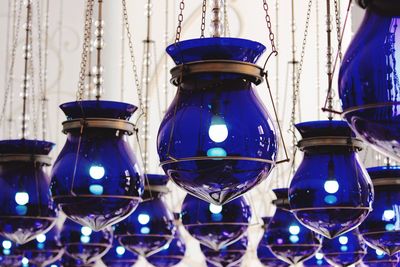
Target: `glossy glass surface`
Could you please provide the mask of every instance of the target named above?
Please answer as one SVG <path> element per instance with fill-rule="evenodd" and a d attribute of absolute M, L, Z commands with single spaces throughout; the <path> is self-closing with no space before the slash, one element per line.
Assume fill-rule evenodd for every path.
<path fill-rule="evenodd" d="M 323 257 L 323 254 L 318 252 L 313 257 L 309 259 L 304 262 L 303 261 L 303 266 L 306 267 L 331 267 L 332 265 L 327 262 Z"/>
<path fill-rule="evenodd" d="M 242 197 L 237 198 L 222 206 L 219 206 L 206 202 L 188 194 L 185 198 L 182 207 L 182 222 L 186 230 L 196 239 L 202 244 L 215 250 L 218 250 L 231 244 L 240 239 L 248 229 L 251 217 L 251 212 L 250 207 L 245 199 Z"/>
<path fill-rule="evenodd" d="M 269 115 L 256 93 L 252 82 L 246 77 L 236 74 L 206 73 L 193 75 L 185 79 L 162 121 L 158 134 L 158 153 L 164 170 L 176 184 L 190 193 L 208 202 L 220 205 L 224 204 L 248 191 L 267 177 L 274 165 L 277 149 L 277 142 L 274 127 Z M 263 52 L 265 48 L 261 44 L 243 39 L 229 38 L 203 38 L 180 42 L 167 48 L 167 51 L 177 63 L 201 60 L 221 59 L 242 61 L 254 63 Z"/>
<path fill-rule="evenodd" d="M 146 257 L 156 253 L 160 250 L 172 240 L 175 233 L 174 216 L 163 201 L 162 199 L 163 193 L 156 191 L 151 191 L 147 186 L 143 195 L 143 202 L 141 202 L 135 211 L 127 218 L 116 226 L 116 234 L 118 237 L 120 243 L 127 249 L 142 256 Z M 150 186 L 165 186 L 168 181 L 167 177 L 164 175 L 146 175 Z"/>
<path fill-rule="evenodd" d="M 157 267 L 171 267 L 176 265 L 180 263 L 184 257 L 185 251 L 185 245 L 180 235 L 176 235 L 172 241 L 168 244 L 167 244 L 157 253 L 151 256 L 146 258 L 148 262 Z"/>
<path fill-rule="evenodd" d="M 67 219 L 64 223 L 61 231 L 60 240 L 64 248 L 67 255 L 84 264 L 92 263 L 98 260 L 105 255 L 112 246 L 113 238 L 112 230 L 108 228 L 97 232 L 93 231 L 87 226 L 82 226 L 76 223 L 71 220 Z"/>
<path fill-rule="evenodd" d="M 259 260 L 264 266 L 273 267 L 289 267 L 290 265 L 284 261 L 283 261 L 279 259 L 271 252 L 269 248 L 265 246 L 260 243 L 257 249 L 257 256 Z"/>
<path fill-rule="evenodd" d="M 303 226 L 288 209 L 289 209 L 289 205 L 283 203 L 281 204 L 277 204 L 277 208 L 275 213 L 266 230 L 265 235 L 267 246 L 276 257 L 290 264 L 297 264 L 313 256 L 317 252 L 320 247 L 320 242 L 313 231 Z M 282 201 L 287 200 L 288 194 L 288 188 L 285 188 L 273 190 L 278 200 Z"/>
<path fill-rule="evenodd" d="M 118 239 L 114 236 L 114 239 L 112 247 L 102 258 L 103 263 L 108 267 L 131 267 L 136 263 L 138 259 L 138 255 L 127 250 L 122 246 L 119 243 Z"/>
<path fill-rule="evenodd" d="M 400 166 L 380 166 L 382 167 L 369 168 L 368 171 L 373 181 L 377 181 L 381 179 L 385 179 L 393 184 L 392 185 L 380 186 L 375 186 L 375 199 L 373 205 L 373 210 L 359 228 L 362 235 L 366 242 L 371 246 L 384 251 L 389 255 L 393 255 L 400 252 Z"/>
<path fill-rule="evenodd" d="M 361 262 L 367 251 L 365 243 L 361 237 L 357 228 L 340 236 L 333 239 L 323 238 L 321 253 L 323 253 L 325 260 L 332 265 L 340 267 L 349 266 L 353 264 L 357 264 Z"/>
<path fill-rule="evenodd" d="M 61 257 L 64 252 L 64 250 L 59 240 L 59 230 L 57 226 L 54 226 L 50 231 L 45 234 L 40 234 L 33 240 L 25 244 L 20 246 L 18 249 L 22 251 L 24 255 L 29 261 L 29 263 L 38 266 L 47 266 L 61 258 Z"/>
<path fill-rule="evenodd" d="M 289 199 L 291 210 L 299 221 L 307 227 L 328 238 L 332 238 L 355 228 L 365 219 L 369 212 L 373 201 L 373 187 L 367 171 L 360 162 L 355 147 L 329 145 L 330 140 L 326 146 L 313 146 L 304 148 L 304 157 L 291 182 L 289 190 Z M 352 137 L 351 131 L 344 121 L 314 121 L 297 124 L 296 127 L 304 139 L 313 138 L 319 138 Z"/>
<path fill-rule="evenodd" d="M 243 258 L 245 254 L 247 249 L 247 245 L 248 241 L 246 236 L 241 238 L 241 239 L 230 245 L 222 248 L 218 250 L 215 250 L 203 245 L 200 246 L 203 253 L 206 259 L 206 261 L 211 263 L 217 266 L 226 267 L 231 267 L 239 265 Z"/>
<path fill-rule="evenodd" d="M 61 259 L 54 264 L 58 267 L 93 267 L 97 264 L 95 263 L 88 263 L 86 264 L 79 260 L 73 259 L 75 258 L 70 257 L 66 254 L 64 254 Z"/>
<path fill-rule="evenodd" d="M 57 211 L 53 208 L 53 204 L 48 190 L 49 184 L 49 178 L 46 172 L 46 167 L 43 163 L 31 161 L 32 162 L 15 160 L 15 161 L 0 162 L 0 234 L 16 243 L 23 244 L 33 239 L 38 235 L 47 231 L 53 226 L 57 215 Z M 47 156 L 55 144 L 46 141 L 26 140 L 4 140 L 0 142 L 0 155 L 12 154 L 41 155 Z"/>
<path fill-rule="evenodd" d="M 143 191 L 144 182 L 135 156 L 127 140 L 127 133 L 119 130 L 100 128 L 84 128 L 82 132 L 78 129 L 68 131 L 66 143 L 54 164 L 52 172 L 51 192 L 54 200 L 67 216 L 74 221 L 98 231 L 127 217 L 137 206 Z M 91 118 L 103 118 L 128 120 L 137 107 L 124 103 L 105 101 L 83 101 L 79 102 L 64 103 L 61 107 L 68 119 Z"/>
<path fill-rule="evenodd" d="M 383 5 L 386 13 L 398 13 L 391 16 L 376 12 L 371 8 L 367 9 L 363 22 L 345 54 L 340 72 L 339 83 L 339 93 L 343 108 L 345 112 L 344 117 L 355 132 L 367 142 L 383 153 L 400 160 L 400 118 L 399 114 L 400 102 L 400 85 L 398 80 L 400 49 L 399 35 L 400 11 L 398 1 L 367 1 L 376 5 Z"/>
<path fill-rule="evenodd" d="M 386 254 L 381 250 L 368 247 L 367 249 L 367 253 L 364 257 L 363 259 L 363 263 L 365 267 L 397 267 L 400 262 L 399 261 L 399 256 L 397 255 L 390 256 Z"/>
<path fill-rule="evenodd" d="M 0 237 L 0 266 L 7 267 L 20 267 L 23 256 L 23 252 L 17 248 L 17 245 L 9 240 L 6 239 L 2 237 Z"/>

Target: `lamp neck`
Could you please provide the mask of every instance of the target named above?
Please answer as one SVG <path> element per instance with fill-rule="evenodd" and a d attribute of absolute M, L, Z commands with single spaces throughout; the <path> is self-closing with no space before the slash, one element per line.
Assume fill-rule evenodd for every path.
<path fill-rule="evenodd" d="M 358 5 L 362 7 L 362 8 L 366 8 L 373 11 L 385 16 L 396 16 L 400 17 L 400 2 L 397 0 L 357 0 Z"/>

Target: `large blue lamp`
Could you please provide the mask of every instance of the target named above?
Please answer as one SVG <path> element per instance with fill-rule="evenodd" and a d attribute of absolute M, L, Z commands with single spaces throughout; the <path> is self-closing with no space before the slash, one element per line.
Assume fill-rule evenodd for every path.
<path fill-rule="evenodd" d="M 400 257 L 397 255 L 390 256 L 383 252 L 382 250 L 378 249 L 374 249 L 368 246 L 367 250 L 367 254 L 364 256 L 363 261 L 363 265 L 366 267 L 397 267 L 399 263 Z"/>

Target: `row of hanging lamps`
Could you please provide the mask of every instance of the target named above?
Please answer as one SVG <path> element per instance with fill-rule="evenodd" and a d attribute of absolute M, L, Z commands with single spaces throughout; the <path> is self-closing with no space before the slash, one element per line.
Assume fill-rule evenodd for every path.
<path fill-rule="evenodd" d="M 359 232 L 357 228 L 337 237 L 332 239 L 325 238 L 323 239 L 321 252 L 324 256 L 325 260 L 329 263 L 334 266 L 342 267 L 360 264 L 367 251 L 366 249 L 366 245 Z"/>
<path fill-rule="evenodd" d="M 366 267 L 397 267 L 400 262 L 398 261 L 400 260 L 398 255 L 390 256 L 385 253 L 381 250 L 368 247 L 367 250 L 367 254 L 364 256 L 363 261 L 363 265 Z"/>
<path fill-rule="evenodd" d="M 47 232 L 54 224 L 56 219 L 57 213 L 53 206 L 48 190 L 48 176 L 45 169 L 52 162 L 48 156 L 54 145 L 52 142 L 27 139 L 28 133 L 28 122 L 29 106 L 32 106 L 35 90 L 33 86 L 35 78 L 32 58 L 33 54 L 33 12 L 34 4 L 39 5 L 39 1 L 24 1 L 24 7 L 27 13 L 23 12 L 22 1 L 17 8 L 19 13 L 27 15 L 23 28 L 25 36 L 23 50 L 23 57 L 24 59 L 22 91 L 21 95 L 23 101 L 22 110 L 21 139 L 7 140 L 0 141 L 0 185 L 3 190 L 0 196 L 0 203 L 8 203 L 0 208 L 0 234 L 10 240 L 17 243 L 22 244 L 34 239 L 38 235 Z M 17 29 L 13 41 L 12 61 L 11 65 L 14 66 L 20 24 L 22 18 L 18 18 L 15 28 Z M 10 84 L 13 80 L 13 68 L 10 67 Z M 38 126 L 34 122 L 34 128 Z M 34 94 L 29 97 L 30 93 Z"/>
<path fill-rule="evenodd" d="M 22 251 L 24 255 L 29 261 L 29 263 L 35 266 L 39 267 L 43 267 L 51 264 L 55 262 L 60 259 L 64 252 L 64 249 L 60 242 L 59 237 L 60 232 L 58 227 L 54 226 L 52 229 L 45 234 L 40 234 L 33 240 L 29 242 L 18 247 L 18 249 Z"/>
<path fill-rule="evenodd" d="M 216 205 L 224 204 L 248 191 L 266 178 L 275 164 L 277 152 L 277 143 L 276 132 L 270 116 L 255 92 L 255 86 L 262 82 L 263 70 L 255 64 L 266 48 L 262 44 L 245 39 L 223 37 L 223 25 L 221 13 L 223 0 L 211 1 L 211 38 L 205 38 L 204 34 L 206 10 L 206 1 L 203 1 L 201 38 L 180 41 L 185 3 L 181 0 L 179 19 L 175 43 L 167 47 L 167 52 L 172 58 L 177 66 L 171 70 L 173 84 L 178 87 L 176 95 L 161 123 L 158 134 L 157 146 L 162 168 L 177 185 L 193 195 Z M 274 44 L 272 53 L 276 53 Z M 268 7 L 265 0 L 263 5 Z"/>
<path fill-rule="evenodd" d="M 370 211 L 373 198 L 373 187 L 367 172 L 359 160 L 357 153 L 362 147 L 361 141 L 355 137 L 350 129 L 344 121 L 333 120 L 333 113 L 329 112 L 328 120 L 323 120 L 300 123 L 295 125 L 302 137 L 297 146 L 304 152 L 303 159 L 294 175 L 289 188 L 289 199 L 291 211 L 302 224 L 316 232 L 328 238 L 333 238 L 357 227 L 366 217 Z M 328 46 L 327 51 L 328 97 L 327 99 L 329 110 L 333 109 L 332 85 L 333 75 L 333 59 L 331 33 L 332 29 L 331 18 L 331 0 L 326 0 L 327 14 L 327 40 Z"/>
<path fill-rule="evenodd" d="M 267 246 L 276 257 L 290 264 L 297 264 L 313 256 L 319 249 L 321 245 L 319 240 L 315 233 L 301 224 L 291 212 L 288 202 L 288 188 L 273 189 L 277 199 L 272 202 L 276 207 L 276 211 L 266 229 L 264 239 Z"/>
<path fill-rule="evenodd" d="M 182 238 L 177 230 L 174 237 L 170 243 L 165 245 L 160 251 L 146 258 L 148 262 L 157 267 L 171 267 L 179 264 L 183 260 L 185 253 L 186 248 Z"/>
<path fill-rule="evenodd" d="M 303 261 L 303 266 L 306 267 L 330 267 L 333 266 L 329 264 L 324 258 L 322 253 L 318 252 L 314 255 L 314 256 L 304 262 Z"/>
<path fill-rule="evenodd" d="M 128 250 L 145 257 L 147 257 L 159 251 L 165 246 L 169 244 L 173 238 L 176 230 L 174 223 L 174 217 L 172 213 L 168 208 L 162 199 L 162 198 L 168 191 L 166 185 L 168 181 L 168 177 L 164 175 L 154 175 L 146 174 L 148 185 L 146 185 L 144 193 L 142 197 L 143 201 L 131 215 L 123 221 L 116 225 L 115 233 L 118 238 L 120 243 Z"/>
<path fill-rule="evenodd" d="M 95 262 L 105 255 L 112 246 L 113 238 L 113 234 L 111 229 L 107 228 L 97 232 L 93 231 L 89 227 L 80 225 L 75 222 L 71 220 L 67 219 L 64 223 L 61 231 L 60 238 L 61 243 L 65 249 L 65 253 L 70 257 L 85 264 L 90 264 Z"/>
<path fill-rule="evenodd" d="M 399 55 L 398 44 L 398 37 L 399 31 L 398 27 L 400 11 L 400 2 L 393 0 L 358 0 L 357 3 L 366 10 L 364 19 L 359 29 L 347 50 L 340 69 L 339 86 L 339 95 L 341 100 L 344 118 L 355 132 L 366 142 L 381 152 L 396 159 L 400 159 L 400 141 L 398 107 L 400 86 L 398 82 L 399 67 L 396 59 Z"/>
<path fill-rule="evenodd" d="M 237 198 L 221 206 L 206 202 L 187 193 L 182 205 L 182 222 L 184 227 L 190 234 L 193 237 L 202 244 L 214 250 L 218 250 L 231 244 L 240 239 L 246 232 L 250 224 L 251 216 L 251 210 L 249 205 L 244 197 Z"/>
<path fill-rule="evenodd" d="M 134 265 L 138 260 L 138 255 L 125 249 L 119 242 L 118 240 L 119 239 L 114 236 L 112 247 L 102 258 L 103 263 L 107 266 L 110 267 L 130 267 Z"/>
<path fill-rule="evenodd" d="M 3 238 L 5 237 L 0 237 L 0 266 L 11 267 L 20 267 L 23 257 L 23 253 L 17 248 L 16 244 L 7 239 Z"/>
<path fill-rule="evenodd" d="M 242 261 L 247 249 L 248 239 L 246 235 L 234 243 L 227 246 L 219 249 L 218 251 L 203 245 L 200 245 L 202 253 L 205 255 L 206 261 L 216 266 L 223 267 L 230 267 L 239 266 Z"/>
<path fill-rule="evenodd" d="M 103 80 L 103 67 L 101 63 L 101 54 L 104 43 L 103 36 L 104 32 L 103 9 L 103 0 L 98 0 L 98 17 L 95 23 L 96 27 L 94 45 L 97 55 L 97 60 L 92 72 L 94 73 L 93 82 L 95 90 L 96 100 L 83 100 L 85 93 L 84 78 L 88 67 L 88 51 L 90 47 L 90 37 L 92 30 L 93 11 L 95 4 L 95 0 L 87 0 L 85 16 L 85 33 L 79 82 L 76 102 L 63 103 L 60 107 L 68 118 L 63 124 L 63 132 L 67 134 L 67 140 L 54 165 L 52 172 L 51 190 L 54 201 L 67 216 L 68 218 L 97 231 L 101 230 L 126 218 L 137 206 L 141 199 L 144 184 L 142 175 L 136 158 L 127 140 L 128 136 L 134 133 L 136 127 L 128 121 L 138 107 L 125 103 L 100 100 Z M 123 1 L 124 19 L 128 32 L 129 30 L 125 0 Z"/>

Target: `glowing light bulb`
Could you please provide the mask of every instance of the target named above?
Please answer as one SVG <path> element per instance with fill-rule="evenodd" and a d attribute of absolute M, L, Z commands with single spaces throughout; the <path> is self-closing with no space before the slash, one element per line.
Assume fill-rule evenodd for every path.
<path fill-rule="evenodd" d="M 125 253 L 125 248 L 122 246 L 118 246 L 116 249 L 116 253 L 121 256 Z"/>
<path fill-rule="evenodd" d="M 29 262 L 28 258 L 24 257 L 21 262 L 23 265 L 23 266 L 27 266 L 29 263 Z"/>
<path fill-rule="evenodd" d="M 86 236 L 90 236 L 92 232 L 92 229 L 86 226 L 83 226 L 81 229 L 81 231 L 82 235 Z"/>
<path fill-rule="evenodd" d="M 381 256 L 385 254 L 382 250 L 378 249 L 376 249 L 375 253 L 376 251 L 376 255 Z"/>
<path fill-rule="evenodd" d="M 298 235 L 300 232 L 300 227 L 296 225 L 291 225 L 289 228 L 289 230 L 290 234 L 294 235 Z"/>
<path fill-rule="evenodd" d="M 395 212 L 394 211 L 390 209 L 391 210 L 385 210 L 383 214 L 383 219 L 384 221 L 388 221 L 392 220 L 395 216 Z"/>
<path fill-rule="evenodd" d="M 337 192 L 338 192 L 339 188 L 339 183 L 337 181 L 333 180 L 329 180 L 324 183 L 324 188 L 327 193 L 334 194 Z"/>
<path fill-rule="evenodd" d="M 339 243 L 342 245 L 346 245 L 348 242 L 348 237 L 344 236 L 340 236 L 342 237 L 339 237 Z"/>
<path fill-rule="evenodd" d="M 217 143 L 220 143 L 226 140 L 228 136 L 228 129 L 225 123 L 224 119 L 219 116 L 213 116 L 211 120 L 211 124 L 208 133 L 211 140 Z"/>
<path fill-rule="evenodd" d="M 102 179 L 103 178 L 105 174 L 105 170 L 104 167 L 100 166 L 94 166 L 96 165 L 92 166 L 91 166 L 89 170 L 90 177 L 96 180 Z"/>
<path fill-rule="evenodd" d="M 37 242 L 42 243 L 46 241 L 46 236 L 43 234 L 41 234 L 36 237 Z"/>
<path fill-rule="evenodd" d="M 3 248 L 5 249 L 9 249 L 13 246 L 12 245 L 11 241 L 7 240 L 4 240 L 2 243 Z"/>
<path fill-rule="evenodd" d="M 317 252 L 315 256 L 316 259 L 318 260 L 322 260 L 323 258 L 323 254 L 318 252 Z"/>
<path fill-rule="evenodd" d="M 145 225 L 149 223 L 150 219 L 150 216 L 147 214 L 139 214 L 138 217 L 138 221 L 141 225 Z"/>
<path fill-rule="evenodd" d="M 26 205 L 29 201 L 29 194 L 25 192 L 17 192 L 15 195 L 15 202 L 19 205 Z"/>
<path fill-rule="evenodd" d="M 220 214 L 223 208 L 221 207 L 223 206 L 212 204 L 212 202 L 209 206 L 209 211 L 213 214 Z"/>

